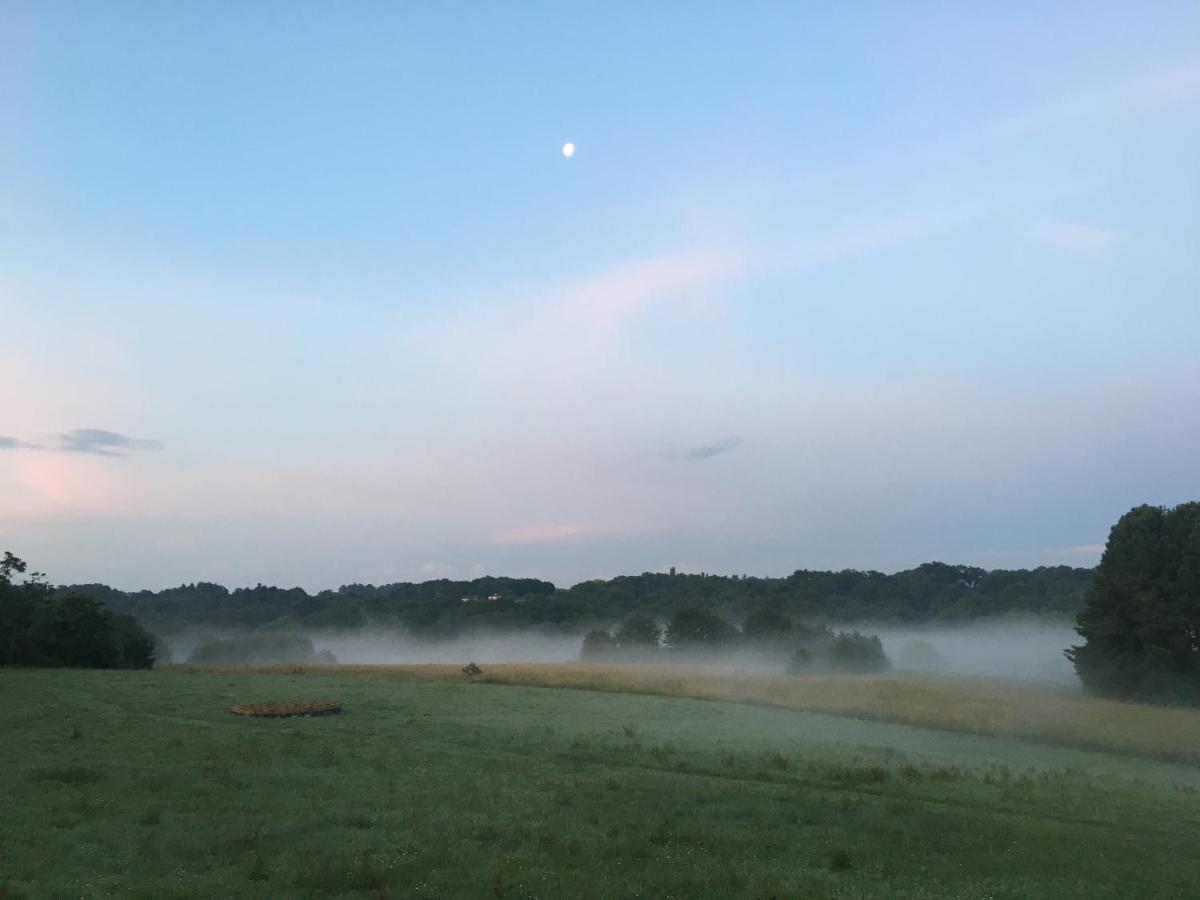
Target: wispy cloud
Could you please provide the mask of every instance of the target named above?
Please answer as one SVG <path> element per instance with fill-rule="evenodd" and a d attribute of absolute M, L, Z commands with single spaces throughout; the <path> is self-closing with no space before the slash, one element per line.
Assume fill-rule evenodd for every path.
<path fill-rule="evenodd" d="M 690 448 L 683 453 L 683 459 L 690 461 L 702 461 L 731 451 L 741 444 L 741 438 L 736 436 L 730 436 L 722 439 Z"/>
<path fill-rule="evenodd" d="M 954 229 L 979 217 L 984 211 L 983 205 L 977 206 L 960 206 L 889 218 L 863 224 L 847 231 L 799 241 L 779 253 L 772 254 L 761 261 L 768 267 L 803 268 L 843 260 Z"/>
<path fill-rule="evenodd" d="M 40 449 L 40 445 L 29 443 L 13 437 L 5 436 L 0 436 L 0 449 Z"/>
<path fill-rule="evenodd" d="M 1038 241 L 1053 248 L 1074 252 L 1094 252 L 1108 249 L 1117 243 L 1117 235 L 1109 229 L 1052 219 L 1045 219 L 1034 223 L 1030 228 L 1030 235 Z"/>
<path fill-rule="evenodd" d="M 123 456 L 133 451 L 146 450 L 162 450 L 164 445 L 159 441 L 153 440 L 132 438 L 118 433 L 99 429 L 78 429 L 59 435 L 59 449 L 69 452 L 89 453 L 106 456 Z"/>
<path fill-rule="evenodd" d="M 533 360 L 544 359 L 549 352 L 558 361 L 558 371 L 569 371 L 598 364 L 606 358 L 618 334 L 630 319 L 652 304 L 695 293 L 742 270 L 745 262 L 739 253 L 721 251 L 696 251 L 657 257 L 625 264 L 584 279 L 569 287 L 550 302 L 537 305 L 535 313 L 510 330 L 504 341 L 495 344 L 502 357 L 521 371 Z"/>
<path fill-rule="evenodd" d="M 988 123 L 987 130 L 995 133 L 1012 134 L 1022 133 L 1044 125 L 1084 118 L 1113 116 L 1136 110 L 1182 103 L 1200 98 L 1200 59 L 1188 59 L 1173 65 L 1129 75 L 1123 78 L 1033 104 Z"/>

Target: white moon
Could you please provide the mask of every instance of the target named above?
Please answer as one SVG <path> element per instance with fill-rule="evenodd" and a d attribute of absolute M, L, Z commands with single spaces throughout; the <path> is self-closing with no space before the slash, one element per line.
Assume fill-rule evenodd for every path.
<path fill-rule="evenodd" d="M 566 142 L 562 148 L 563 157 L 570 158 L 574 155 L 575 149 L 575 145 L 571 142 Z"/>

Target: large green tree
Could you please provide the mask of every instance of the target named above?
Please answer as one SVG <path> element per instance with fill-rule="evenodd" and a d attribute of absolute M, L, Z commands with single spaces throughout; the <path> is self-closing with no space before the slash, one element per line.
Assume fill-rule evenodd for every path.
<path fill-rule="evenodd" d="M 1090 689 L 1113 696 L 1200 703 L 1200 501 L 1169 508 L 1140 505 L 1124 515 L 1111 530 L 1106 548 L 1076 627 L 1085 642 L 1066 651 L 1083 683 Z"/>
<path fill-rule="evenodd" d="M 132 616 L 108 610 L 94 597 L 75 592 L 57 595 L 47 586 L 39 573 L 33 573 L 19 584 L 14 577 L 26 571 L 26 563 L 9 552 L 5 552 L 0 562 L 0 664 L 110 668 L 149 668 L 155 661 L 154 639 Z"/>

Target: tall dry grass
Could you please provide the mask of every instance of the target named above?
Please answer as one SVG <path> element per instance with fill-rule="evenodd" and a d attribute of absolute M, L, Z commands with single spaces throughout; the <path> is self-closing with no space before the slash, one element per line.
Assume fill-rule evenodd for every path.
<path fill-rule="evenodd" d="M 458 665 L 212 666 L 175 668 L 367 677 L 430 682 L 467 682 L 646 694 L 744 702 L 896 722 L 967 733 L 1025 738 L 1049 743 L 1136 754 L 1200 764 L 1200 711 L 1099 699 L 1065 686 L 1017 683 L 975 678 L 905 675 L 867 676 L 791 676 L 758 674 L 728 667 L 667 665 L 557 663 L 488 665 L 479 676 L 467 677 Z"/>

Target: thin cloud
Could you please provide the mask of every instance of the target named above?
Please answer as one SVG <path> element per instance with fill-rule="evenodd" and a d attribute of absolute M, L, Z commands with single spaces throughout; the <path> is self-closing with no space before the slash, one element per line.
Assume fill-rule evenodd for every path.
<path fill-rule="evenodd" d="M 1117 243 L 1117 235 L 1108 229 L 1051 219 L 1046 219 L 1035 223 L 1030 229 L 1031 236 L 1038 241 L 1053 248 L 1075 252 L 1093 252 L 1108 249 Z"/>
<path fill-rule="evenodd" d="M 697 252 L 651 258 L 617 267 L 577 282 L 549 303 L 539 304 L 532 316 L 509 330 L 503 342 L 497 342 L 494 331 L 488 331 L 486 342 L 499 348 L 498 362 L 525 372 L 533 360 L 539 377 L 549 353 L 557 373 L 600 367 L 610 356 L 618 335 L 630 320 L 651 305 L 684 295 L 692 295 L 743 271 L 745 262 L 738 252 Z"/>
<path fill-rule="evenodd" d="M 691 448 L 684 452 L 683 458 L 689 461 L 703 461 L 728 452 L 741 445 L 741 438 L 736 436 L 730 436 L 716 441 Z"/>
<path fill-rule="evenodd" d="M 955 229 L 980 217 L 985 211 L 983 204 L 940 209 L 913 215 L 895 217 L 864 224 L 852 230 L 797 242 L 779 252 L 768 255 L 761 260 L 768 268 L 805 268 L 844 260 Z"/>
<path fill-rule="evenodd" d="M 39 445 L 23 441 L 14 437 L 4 436 L 0 436 L 0 449 L 41 449 Z"/>
<path fill-rule="evenodd" d="M 59 449 L 69 452 L 87 453 L 106 456 L 124 456 L 131 452 L 143 450 L 162 450 L 164 445 L 160 441 L 132 438 L 118 433 L 99 429 L 78 429 L 59 435 Z"/>
<path fill-rule="evenodd" d="M 1124 114 L 1130 111 L 1190 102 L 1200 96 L 1200 59 L 1188 59 L 1173 65 L 1132 75 L 1072 93 L 1060 95 L 991 121 L 986 129 L 996 133 L 1019 134 L 1049 124 L 1060 123 L 1082 118 L 1105 117 Z"/>

